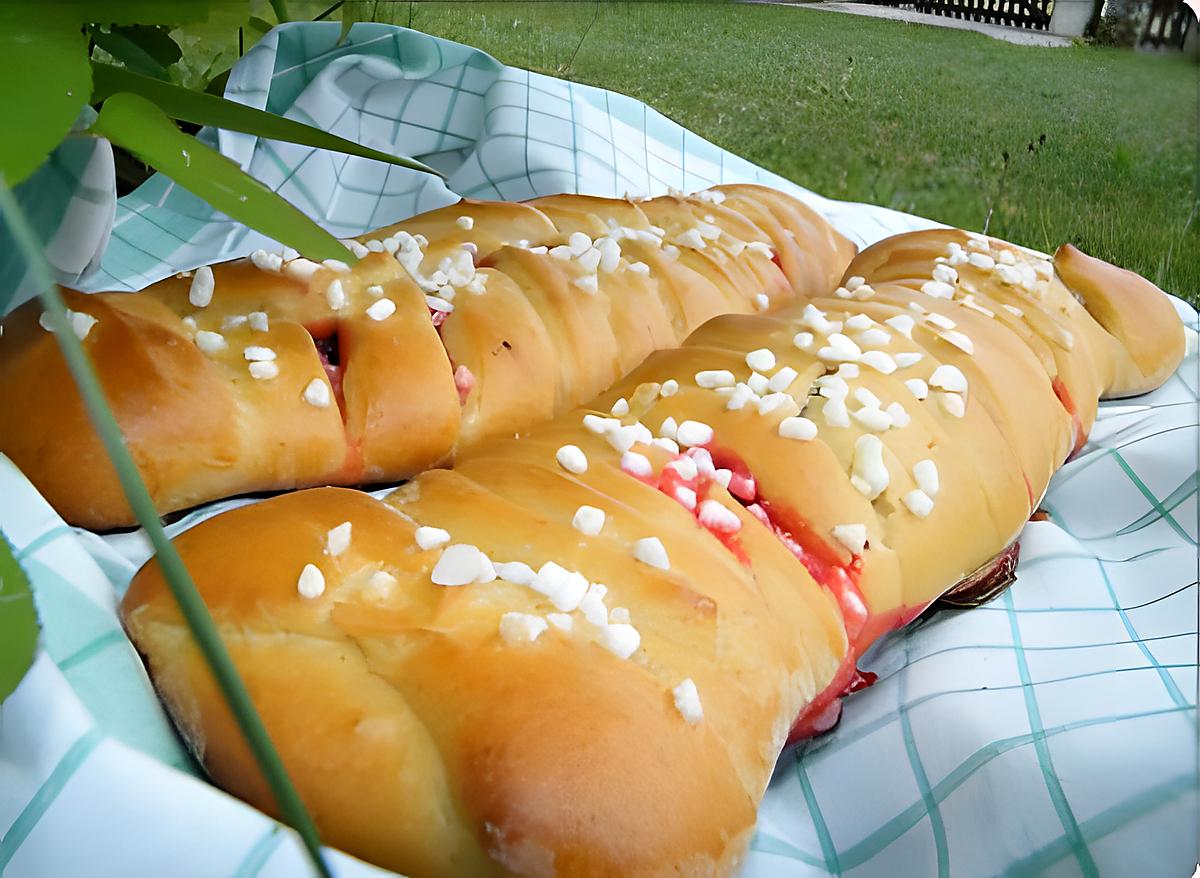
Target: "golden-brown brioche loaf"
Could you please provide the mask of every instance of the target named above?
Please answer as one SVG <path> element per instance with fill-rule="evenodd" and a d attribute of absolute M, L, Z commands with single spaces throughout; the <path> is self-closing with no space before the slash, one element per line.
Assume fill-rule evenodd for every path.
<path fill-rule="evenodd" d="M 1045 261 L 1003 243 L 950 230 L 895 238 L 866 250 L 835 294 L 766 314 L 715 317 L 677 349 L 658 351 L 591 403 L 514 438 L 490 438 L 460 456 L 453 470 L 429 470 L 381 500 L 336 488 L 297 492 L 218 516 L 181 535 L 176 542 L 324 839 L 368 860 L 413 875 L 729 875 L 749 841 L 758 804 L 785 737 L 824 731 L 837 719 L 841 696 L 863 684 L 854 663 L 876 637 L 911 620 L 935 598 L 1009 550 L 1053 473 L 1074 447 L 1072 425 L 1089 423 L 1128 351 L 1077 303 Z M 122 604 L 122 617 L 177 725 L 216 783 L 267 811 L 274 806 L 152 560 L 137 574 Z M 1128 295 L 1110 297 L 1113 327 L 1156 303 L 1159 292 L 1130 284 Z"/>
<path fill-rule="evenodd" d="M 359 257 L 355 266 L 258 251 L 249 258 L 182 273 L 136 294 L 67 294 L 68 308 L 161 513 L 234 494 L 326 484 L 359 484 L 400 479 L 452 459 L 456 451 L 490 435 L 510 435 L 593 397 L 655 350 L 676 345 L 705 320 L 720 313 L 757 311 L 827 290 L 840 277 L 855 248 L 820 217 L 791 197 L 757 186 L 721 186 L 689 198 L 674 195 L 639 202 L 572 195 L 552 196 L 527 204 L 463 201 L 345 243 Z M 67 521 L 98 530 L 135 523 L 50 334 L 38 327 L 39 306 L 32 302 L 4 321 L 0 344 L 0 445 Z"/>

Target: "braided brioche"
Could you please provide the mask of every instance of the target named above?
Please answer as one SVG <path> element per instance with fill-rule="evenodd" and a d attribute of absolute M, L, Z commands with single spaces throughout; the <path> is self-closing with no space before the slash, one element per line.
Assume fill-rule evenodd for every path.
<path fill-rule="evenodd" d="M 428 470 L 381 501 L 341 487 L 302 491 L 225 513 L 181 535 L 176 541 L 325 840 L 376 863 L 413 875 L 723 875 L 732 872 L 752 833 L 757 805 L 785 739 L 825 730 L 837 720 L 841 696 L 866 683 L 855 663 L 872 640 L 912 619 L 956 582 L 979 580 L 1013 545 L 1054 470 L 1081 441 L 1101 394 L 1139 392 L 1164 379 L 1182 357 L 1183 331 L 1165 296 L 1143 281 L 1063 250 L 1052 263 L 1001 242 L 947 230 L 891 238 L 861 253 L 834 294 L 758 316 L 732 315 L 710 320 L 678 349 L 659 351 L 593 402 L 517 438 L 491 438 L 461 456 L 453 470 Z M 154 561 L 136 576 L 122 604 L 123 619 L 176 723 L 216 783 L 268 811 L 272 801 L 180 618 Z"/>
<path fill-rule="evenodd" d="M 610 385 L 654 350 L 675 345 L 715 314 L 760 310 L 830 289 L 855 251 L 852 245 L 796 199 L 758 186 L 725 186 L 688 198 L 670 196 L 639 202 L 566 195 L 520 204 L 464 201 L 346 243 L 361 258 L 355 267 L 265 253 L 169 278 L 136 295 L 66 293 L 67 305 L 157 507 L 164 513 L 233 494 L 321 484 L 358 484 L 403 478 L 450 459 L 456 450 L 491 435 L 512 434 L 583 402 Z M 135 522 L 52 337 L 38 327 L 39 307 L 32 302 L 5 321 L 0 348 L 0 451 L 12 458 L 62 516 L 73 524 L 105 529 Z"/>

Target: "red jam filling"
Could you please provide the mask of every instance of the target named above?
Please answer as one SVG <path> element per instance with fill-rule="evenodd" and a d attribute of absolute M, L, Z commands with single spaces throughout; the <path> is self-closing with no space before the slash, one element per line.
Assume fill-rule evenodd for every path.
<path fill-rule="evenodd" d="M 909 623 L 926 607 L 902 607 L 884 614 L 870 614 L 858 585 L 863 560 L 856 554 L 848 564 L 842 564 L 836 551 L 795 514 L 782 513 L 758 493 L 756 480 L 743 460 L 731 452 L 695 447 L 675 456 L 674 460 L 690 459 L 697 472 L 689 477 L 690 467 L 664 466 L 659 473 L 641 473 L 627 466 L 626 473 L 668 496 L 685 508 L 743 564 L 749 565 L 751 560 L 737 537 L 737 531 L 716 526 L 701 513 L 702 504 L 716 480 L 716 469 L 729 470 L 728 491 L 745 509 L 766 527 L 797 557 L 817 582 L 830 591 L 838 603 L 849 642 L 849 649 L 832 681 L 809 703 L 791 728 L 789 743 L 830 729 L 840 716 L 841 698 L 874 683 L 876 675 L 858 670 L 856 663 L 871 642 L 884 633 Z"/>
<path fill-rule="evenodd" d="M 460 406 L 465 406 L 468 398 L 476 384 L 476 378 L 466 365 L 459 365 L 454 369 L 453 376 L 454 383 L 459 398 Z"/>
<path fill-rule="evenodd" d="M 1072 458 L 1083 448 L 1087 441 L 1087 433 L 1084 429 L 1076 407 L 1065 385 L 1060 378 L 1056 377 L 1052 380 L 1052 387 L 1056 396 L 1072 420 L 1073 446 L 1068 458 Z"/>
<path fill-rule="evenodd" d="M 305 327 L 313 339 L 317 353 L 329 382 L 340 411 L 345 412 L 345 401 L 343 389 L 344 370 L 341 361 L 340 342 L 336 322 L 329 321 Z"/>

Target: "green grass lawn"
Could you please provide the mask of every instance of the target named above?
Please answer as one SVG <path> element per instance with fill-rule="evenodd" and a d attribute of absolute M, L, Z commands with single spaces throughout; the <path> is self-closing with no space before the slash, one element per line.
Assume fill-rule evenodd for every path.
<path fill-rule="evenodd" d="M 1063 240 L 1136 271 L 1194 302 L 1200 297 L 1200 222 L 1196 192 L 1199 65 L 1186 59 L 1083 46 L 1054 49 L 1014 46 L 971 33 L 789 7 L 701 3 L 555 3 L 378 3 L 374 16 L 439 35 L 481 47 L 505 63 L 596 85 L 634 96 L 716 143 L 829 197 L 873 202 L 979 231 L 991 207 L 990 233 L 1033 247 L 1051 250 Z"/>

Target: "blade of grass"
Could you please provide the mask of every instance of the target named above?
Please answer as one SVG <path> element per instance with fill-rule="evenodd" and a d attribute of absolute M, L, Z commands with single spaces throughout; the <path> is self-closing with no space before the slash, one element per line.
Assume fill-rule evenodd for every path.
<path fill-rule="evenodd" d="M 439 176 L 440 172 L 414 159 L 394 155 L 367 147 L 306 124 L 213 95 L 199 92 L 100 62 L 92 62 L 93 83 L 92 102 L 99 102 L 119 92 L 136 94 L 150 101 L 173 119 L 360 156 Z"/>
<path fill-rule="evenodd" d="M 54 283 L 38 241 L 6 183 L 0 180 L 0 215 L 7 224 L 40 290 L 40 297 L 58 343 L 90 417 L 117 472 L 123 492 L 154 547 L 160 567 L 192 635 L 210 669 L 274 797 L 284 821 L 297 831 L 319 876 L 333 878 L 322 853 L 316 827 L 296 791 L 249 694 L 221 640 L 211 616 L 173 544 L 166 535 L 153 502 L 130 453 L 88 357 L 71 328 L 59 288 Z"/>
<path fill-rule="evenodd" d="M 193 137 L 182 133 L 161 110 L 145 98 L 127 93 L 119 93 L 106 100 L 91 130 L 132 153 L 227 215 L 295 249 L 312 260 L 337 259 L 352 264 L 357 260 L 339 241 L 278 194 L 241 170 L 236 164 Z"/>

